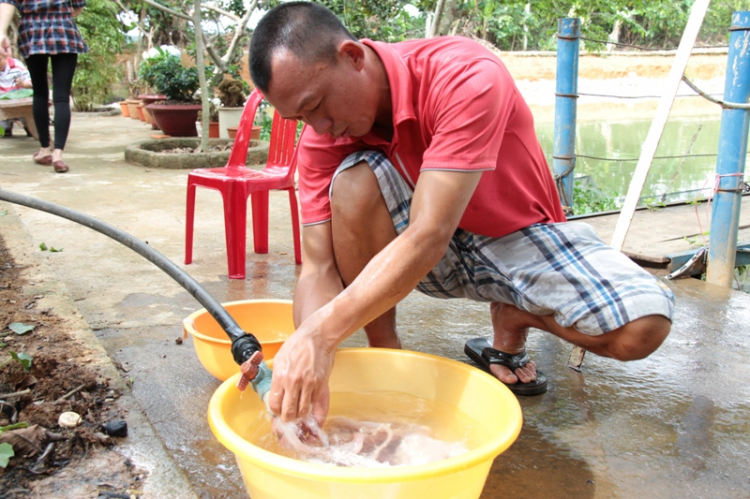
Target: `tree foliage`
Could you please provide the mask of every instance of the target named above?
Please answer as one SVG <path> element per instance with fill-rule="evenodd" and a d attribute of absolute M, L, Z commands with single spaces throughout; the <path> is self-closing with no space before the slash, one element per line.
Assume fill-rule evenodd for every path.
<path fill-rule="evenodd" d="M 78 62 L 72 85 L 72 93 L 74 101 L 74 108 L 79 111 L 90 111 L 97 105 L 107 101 L 113 84 L 121 78 L 120 66 L 116 62 L 124 41 L 124 35 L 121 29 L 121 24 L 116 17 L 118 10 L 115 5 L 107 0 L 88 0 L 86 7 L 76 20 L 77 26 L 89 48 L 89 52 L 78 56 Z"/>
<path fill-rule="evenodd" d="M 482 38 L 504 50 L 553 50 L 556 42 L 557 19 L 563 17 L 578 17 L 582 19 L 582 36 L 597 40 L 606 41 L 615 34 L 620 42 L 652 48 L 674 48 L 678 45 L 694 0 L 540 0 L 532 2 L 528 0 L 449 0 L 446 5 L 447 21 L 440 24 L 442 35 L 457 34 Z M 335 12 L 355 36 L 387 41 L 393 41 L 424 36 L 425 19 L 435 8 L 436 0 L 420 0 L 414 3 L 401 0 L 318 0 Z M 712 3 L 699 36 L 699 44 L 726 44 L 732 11 L 750 10 L 750 0 L 725 0 Z M 409 2 L 420 11 L 421 15 L 413 18 L 404 13 L 403 7 Z M 605 44 L 588 41 L 586 45 L 589 49 L 600 50 Z"/>
<path fill-rule="evenodd" d="M 404 6 L 410 2 L 403 0 L 322 0 L 318 2 L 327 7 L 338 16 L 353 35 L 358 38 L 368 38 L 387 42 L 398 41 L 409 38 L 419 38 L 424 36 L 424 18 L 420 22 L 419 18 L 413 19 L 404 11 Z"/>

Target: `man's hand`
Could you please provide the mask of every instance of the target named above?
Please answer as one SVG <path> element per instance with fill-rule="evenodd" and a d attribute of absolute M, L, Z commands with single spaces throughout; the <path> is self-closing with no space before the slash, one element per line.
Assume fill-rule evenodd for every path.
<path fill-rule="evenodd" d="M 285 342 L 273 361 L 273 379 L 268 401 L 271 411 L 285 422 L 291 421 L 308 416 L 311 412 L 321 427 L 327 415 L 329 399 L 328 382 L 333 365 L 335 346 L 331 349 L 322 338 L 317 317 L 321 314 L 314 314 Z"/>

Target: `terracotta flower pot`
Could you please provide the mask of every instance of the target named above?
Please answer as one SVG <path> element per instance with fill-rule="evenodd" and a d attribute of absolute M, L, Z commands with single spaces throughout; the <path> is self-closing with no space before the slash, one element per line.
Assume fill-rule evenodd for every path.
<path fill-rule="evenodd" d="M 135 120 L 139 120 L 138 107 L 140 103 L 140 101 L 131 99 L 126 100 L 129 111 L 129 114 L 130 118 Z"/>
<path fill-rule="evenodd" d="M 196 125 L 198 112 L 203 108 L 200 104 L 179 104 L 175 105 L 159 104 L 154 103 L 147 106 L 157 124 L 166 135 L 177 137 L 198 137 Z"/>
<path fill-rule="evenodd" d="M 216 122 L 211 121 L 210 123 L 209 121 L 209 138 L 220 138 L 219 135 L 219 126 L 218 121 Z M 200 123 L 202 128 L 203 123 L 204 122 L 198 122 Z"/>
<path fill-rule="evenodd" d="M 144 108 L 142 103 L 140 103 L 137 107 L 138 112 L 138 116 L 141 121 L 144 122 L 146 121 L 145 116 Z"/>
<path fill-rule="evenodd" d="M 129 119 L 130 115 L 128 106 L 127 101 L 123 101 L 119 102 L 121 108 L 122 116 Z"/>
<path fill-rule="evenodd" d="M 260 134 L 262 130 L 262 127 L 258 125 L 253 125 L 251 133 L 251 137 L 250 135 L 251 140 L 256 140 L 260 139 Z M 238 128 L 236 127 L 227 127 L 227 131 L 229 138 L 233 139 L 237 137 L 236 136 Z"/>
<path fill-rule="evenodd" d="M 151 124 L 153 130 L 158 130 L 159 126 L 153 118 L 148 108 L 148 105 L 159 101 L 165 100 L 168 98 L 164 95 L 160 94 L 147 94 L 143 95 L 140 95 L 139 98 L 144 104 L 144 110 L 151 118 L 147 117 L 147 122 Z"/>
<path fill-rule="evenodd" d="M 146 124 L 152 125 L 152 129 L 153 127 L 153 119 L 150 113 L 146 108 L 146 104 L 144 103 L 138 108 L 143 111 L 144 119 Z"/>

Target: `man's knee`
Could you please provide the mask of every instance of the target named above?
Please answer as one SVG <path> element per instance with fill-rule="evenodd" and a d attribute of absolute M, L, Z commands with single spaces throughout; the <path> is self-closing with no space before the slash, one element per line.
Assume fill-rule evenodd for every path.
<path fill-rule="evenodd" d="M 371 215 L 375 206 L 384 202 L 376 176 L 367 162 L 361 161 L 360 163 L 339 173 L 334 179 L 331 196 L 332 217 L 342 221 L 357 221 L 364 217 Z"/>
<path fill-rule="evenodd" d="M 655 351 L 663 342 L 669 334 L 671 327 L 671 323 L 667 318 L 660 315 L 651 315 L 637 319 L 614 331 L 604 334 L 602 338 L 610 337 L 606 349 L 613 358 L 624 361 L 637 360 L 645 358 Z"/>

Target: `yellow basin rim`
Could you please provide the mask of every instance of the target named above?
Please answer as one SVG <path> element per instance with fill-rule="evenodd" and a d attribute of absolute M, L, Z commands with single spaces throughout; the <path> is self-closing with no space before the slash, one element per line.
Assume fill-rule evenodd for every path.
<path fill-rule="evenodd" d="M 209 313 L 203 308 L 191 314 L 183 320 L 183 326 L 188 333 L 204 341 L 218 344 L 231 345 L 231 341 L 228 339 L 218 339 L 214 337 L 208 336 L 196 330 L 194 326 L 196 318 L 203 314 Z M 272 303 L 277 304 L 282 303 L 291 304 L 292 300 L 268 299 L 261 299 L 259 300 L 244 300 L 222 303 L 222 306 L 226 308 L 231 306 L 250 303 L 257 304 L 265 304 Z"/>

